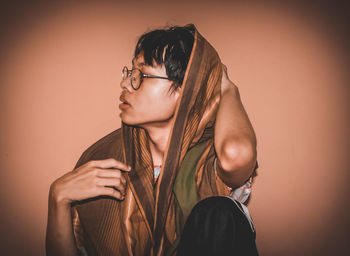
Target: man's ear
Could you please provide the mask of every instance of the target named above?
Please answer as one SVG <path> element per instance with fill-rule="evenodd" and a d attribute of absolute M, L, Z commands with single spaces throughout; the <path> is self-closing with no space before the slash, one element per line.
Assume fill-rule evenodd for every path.
<path fill-rule="evenodd" d="M 180 97 L 182 90 L 182 85 L 180 85 L 176 87 L 175 91 Z"/>
<path fill-rule="evenodd" d="M 182 85 L 177 85 L 174 81 L 169 89 L 169 91 L 170 91 L 172 95 L 176 97 L 176 99 L 181 95 L 182 87 Z"/>

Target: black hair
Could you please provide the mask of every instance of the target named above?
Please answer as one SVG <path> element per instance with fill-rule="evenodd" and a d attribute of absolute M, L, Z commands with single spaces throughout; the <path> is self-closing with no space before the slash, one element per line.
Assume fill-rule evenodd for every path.
<path fill-rule="evenodd" d="M 169 79 L 174 82 L 172 86 L 173 90 L 174 90 L 182 85 L 186 70 L 193 46 L 195 29 L 193 25 L 191 24 L 184 26 L 173 26 L 162 29 L 153 30 L 142 35 L 137 42 L 134 54 L 135 59 L 139 54 L 143 53 L 145 64 L 152 66 L 156 63 L 159 65 L 165 65 L 166 73 Z"/>

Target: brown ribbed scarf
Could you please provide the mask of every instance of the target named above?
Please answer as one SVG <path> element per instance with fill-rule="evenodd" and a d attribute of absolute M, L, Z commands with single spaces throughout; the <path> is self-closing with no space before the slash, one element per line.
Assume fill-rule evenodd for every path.
<path fill-rule="evenodd" d="M 222 67 L 220 59 L 216 51 L 194 28 L 195 32 L 194 44 L 182 86 L 181 96 L 175 112 L 175 120 L 169 138 L 166 151 L 163 160 L 163 167 L 157 183 L 153 186 L 153 163 L 145 130 L 122 124 L 121 128 L 102 139 L 85 152 L 79 161 L 77 167 L 90 160 L 113 157 L 132 166 L 132 170 L 126 177 L 128 185 L 125 201 L 119 201 L 106 197 L 102 197 L 81 202 L 75 206 L 79 215 L 80 223 L 83 233 L 84 246 L 90 255 L 163 255 L 167 254 L 179 235 L 176 225 L 179 209 L 174 189 L 174 184 L 180 168 L 186 176 L 186 167 L 193 162 L 194 170 L 193 181 L 195 185 L 198 200 L 211 196 L 227 194 L 224 184 L 215 176 L 213 163 L 215 156 L 213 141 L 214 137 L 214 123 L 220 99 L 220 88 L 222 73 Z M 180 214 L 186 219 L 185 211 Z M 182 165 L 185 158 L 187 163 Z"/>

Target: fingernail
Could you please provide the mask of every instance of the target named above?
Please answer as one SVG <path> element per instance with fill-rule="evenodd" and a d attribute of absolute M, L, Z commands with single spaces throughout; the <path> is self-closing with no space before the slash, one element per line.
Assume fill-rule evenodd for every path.
<path fill-rule="evenodd" d="M 129 166 L 128 170 L 131 171 L 131 166 Z"/>

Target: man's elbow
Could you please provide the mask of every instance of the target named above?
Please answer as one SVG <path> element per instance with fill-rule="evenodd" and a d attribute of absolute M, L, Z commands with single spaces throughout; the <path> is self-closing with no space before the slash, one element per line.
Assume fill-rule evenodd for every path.
<path fill-rule="evenodd" d="M 257 152 L 256 150 L 256 146 L 248 142 L 244 143 L 230 142 L 226 142 L 223 146 L 222 150 L 222 154 L 221 159 L 219 155 L 220 164 L 224 172 L 229 175 L 229 173 L 235 172 L 239 170 L 243 179 L 248 178 L 252 173 L 255 165 Z"/>

